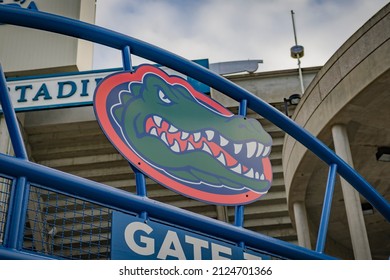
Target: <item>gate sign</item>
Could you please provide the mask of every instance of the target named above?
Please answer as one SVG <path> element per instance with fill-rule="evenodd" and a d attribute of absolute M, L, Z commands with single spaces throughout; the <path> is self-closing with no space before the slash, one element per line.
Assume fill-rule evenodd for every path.
<path fill-rule="evenodd" d="M 146 221 L 139 218 L 114 211 L 112 219 L 111 256 L 111 260 L 155 260 L 159 259 L 164 260 L 220 260 L 224 259 L 245 260 L 251 260 L 270 259 L 269 255 L 264 255 L 255 251 L 244 249 L 234 244 L 211 238 L 206 236 L 152 221 Z"/>
<path fill-rule="evenodd" d="M 169 189 L 195 199 L 209 203 L 225 205 L 238 205 L 247 204 L 258 199 L 267 192 L 271 185 L 272 173 L 269 156 L 272 140 L 257 120 L 233 114 L 227 109 L 209 97 L 197 91 L 183 78 L 169 75 L 160 69 L 150 65 L 142 65 L 134 72 L 120 72 L 109 76 L 102 80 L 95 91 L 94 102 L 95 114 L 102 129 L 110 141 L 126 159 L 144 173 Z"/>

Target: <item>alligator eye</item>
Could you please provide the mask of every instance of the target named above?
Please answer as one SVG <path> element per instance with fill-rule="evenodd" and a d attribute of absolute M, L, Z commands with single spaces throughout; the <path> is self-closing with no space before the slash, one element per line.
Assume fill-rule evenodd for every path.
<path fill-rule="evenodd" d="M 164 102 L 165 103 L 170 104 L 172 101 L 165 95 L 163 91 L 159 90 L 159 96 L 160 100 Z"/>

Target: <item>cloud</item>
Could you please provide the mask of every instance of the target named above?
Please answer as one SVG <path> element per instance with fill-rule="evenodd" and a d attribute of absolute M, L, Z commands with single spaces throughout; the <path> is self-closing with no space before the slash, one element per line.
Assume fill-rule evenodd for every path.
<path fill-rule="evenodd" d="M 248 59 L 263 59 L 264 63 L 259 70 L 263 71 L 296 68 L 296 60 L 290 58 L 290 47 L 294 45 L 294 40 L 290 10 L 294 10 L 299 43 L 305 47 L 305 56 L 302 60 L 302 67 L 323 65 L 340 46 L 350 36 L 374 14 L 388 2 L 384 0 L 348 0 L 344 1 L 330 0 L 276 0 L 272 1 L 258 0 L 199 0 L 193 1 L 171 0 L 131 0 L 127 1 L 117 0 L 98 0 L 96 24 L 106 27 L 161 47 L 189 59 L 209 58 L 210 62 L 217 62 Z M 121 53 L 98 46 L 95 49 L 95 68 L 99 69 L 104 68 L 117 67 L 121 65 Z M 134 57 L 134 64 L 138 64 L 144 60 Z"/>

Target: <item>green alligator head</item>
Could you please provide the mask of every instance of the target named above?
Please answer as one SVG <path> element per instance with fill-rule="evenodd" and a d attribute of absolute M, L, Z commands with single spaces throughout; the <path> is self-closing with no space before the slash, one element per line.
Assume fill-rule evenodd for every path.
<path fill-rule="evenodd" d="M 265 193 L 270 187 L 272 175 L 269 159 L 272 140 L 270 136 L 266 133 L 257 120 L 237 115 L 222 113 L 212 106 L 215 102 L 208 103 L 197 98 L 186 87 L 179 83 L 170 83 L 153 73 L 146 73 L 141 81 L 129 82 L 127 90 L 122 90 L 119 95 L 118 103 L 111 107 L 111 114 L 121 131 L 122 136 L 134 152 L 152 166 L 173 179 L 198 189 L 211 188 L 218 190 L 240 191 L 247 190 L 259 193 Z"/>

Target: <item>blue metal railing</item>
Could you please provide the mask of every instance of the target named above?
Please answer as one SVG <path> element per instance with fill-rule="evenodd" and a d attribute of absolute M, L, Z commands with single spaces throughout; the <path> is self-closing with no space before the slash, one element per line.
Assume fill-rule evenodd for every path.
<path fill-rule="evenodd" d="M 228 239 L 234 242 L 259 249 L 281 257 L 302 259 L 331 259 L 332 257 L 322 254 L 325 238 L 336 171 L 375 207 L 386 219 L 390 222 L 390 205 L 369 183 L 325 145 L 304 129 L 296 124 L 289 118 L 259 98 L 239 86 L 199 65 L 162 49 L 136 39 L 96 26 L 71 19 L 36 11 L 27 10 L 6 5 L 0 5 L 0 22 L 53 32 L 74 37 L 105 45 L 122 51 L 124 69 L 132 71 L 131 58 L 132 54 L 142 57 L 173 69 L 199 81 L 217 90 L 238 101 L 242 104 L 241 112 L 245 112 L 249 108 L 275 124 L 309 149 L 330 166 L 328 182 L 328 190 L 325 199 L 324 213 L 321 222 L 316 252 L 285 242 L 243 229 L 240 217 L 236 216 L 236 226 L 223 223 L 165 205 L 157 204 L 146 197 L 145 180 L 142 173 L 138 174 L 137 185 L 137 196 L 80 178 L 28 162 L 20 133 L 16 130 L 11 138 L 17 158 L 0 155 L 0 171 L 21 180 L 26 180 L 25 185 L 27 189 L 21 192 L 17 197 L 23 201 L 24 196 L 28 193 L 28 182 L 54 185 L 53 189 L 60 192 L 66 193 L 116 209 L 133 212 L 153 214 L 154 217 L 215 236 Z M 12 113 L 12 104 L 6 100 L 8 93 L 3 76 L 1 83 L 1 91 L 3 110 L 7 116 L 7 124 L 11 131 L 17 129 L 16 115 Z M 236 211 L 238 215 L 242 215 L 243 209 L 240 205 Z M 20 238 L 20 233 L 14 228 L 15 234 Z M 14 249 L 19 249 L 17 245 L 12 245 Z"/>

